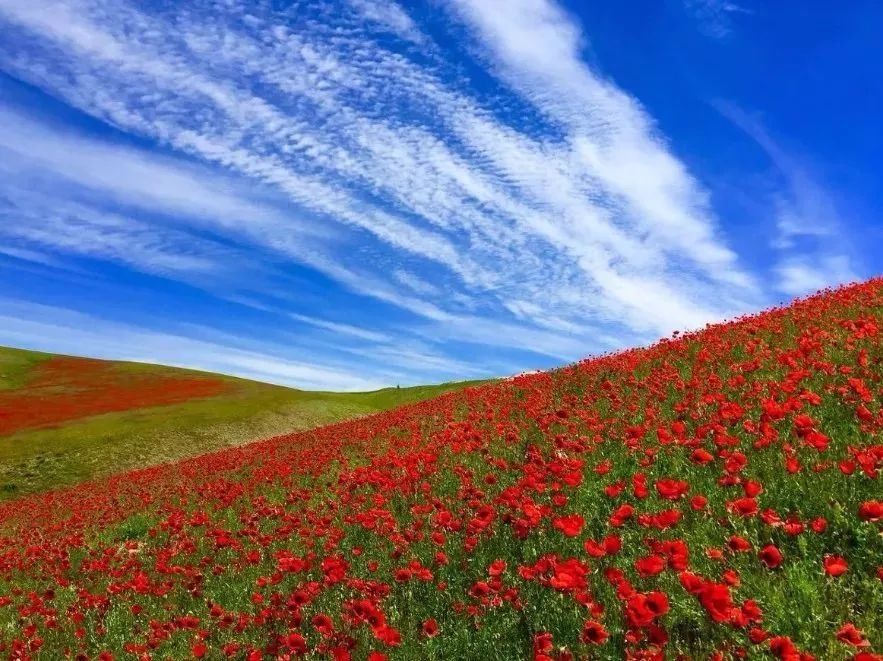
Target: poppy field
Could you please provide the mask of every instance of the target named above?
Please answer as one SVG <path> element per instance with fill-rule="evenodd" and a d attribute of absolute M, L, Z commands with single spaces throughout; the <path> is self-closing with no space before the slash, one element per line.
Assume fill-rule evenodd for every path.
<path fill-rule="evenodd" d="M 0 654 L 9 658 L 148 659 L 577 659 L 588 658 L 883 659 L 883 279 L 798 300 L 790 306 L 554 370 L 462 390 L 386 412 L 0 504 Z"/>

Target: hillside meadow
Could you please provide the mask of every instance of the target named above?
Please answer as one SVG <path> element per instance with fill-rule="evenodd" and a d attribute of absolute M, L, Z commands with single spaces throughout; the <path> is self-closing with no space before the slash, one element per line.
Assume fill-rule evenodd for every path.
<path fill-rule="evenodd" d="M 883 279 L 803 299 L 783 308 L 555 370 L 469 388 L 362 418 L 0 504 L 0 652 L 14 658 L 477 659 L 674 658 L 749 659 L 880 659 L 883 648 L 883 504 L 880 489 L 883 357 Z"/>

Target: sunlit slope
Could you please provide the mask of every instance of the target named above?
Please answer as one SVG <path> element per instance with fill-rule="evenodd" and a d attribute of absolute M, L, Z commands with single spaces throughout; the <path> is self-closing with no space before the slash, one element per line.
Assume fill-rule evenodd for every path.
<path fill-rule="evenodd" d="M 148 364 L 78 358 L 0 347 L 0 498 L 68 485 L 90 478 L 204 453 L 254 440 L 360 416 L 458 388 L 460 383 L 387 389 L 364 393 L 336 393 L 303 391 L 221 375 Z"/>

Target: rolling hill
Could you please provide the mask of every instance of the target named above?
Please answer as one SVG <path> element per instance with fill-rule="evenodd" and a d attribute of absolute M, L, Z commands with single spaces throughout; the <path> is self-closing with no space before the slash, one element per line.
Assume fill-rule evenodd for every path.
<path fill-rule="evenodd" d="M 15 658 L 173 658 L 430 660 L 435 659 L 759 659 L 880 661 L 883 646 L 883 279 L 815 295 L 790 306 L 554 370 L 464 389 L 357 419 L 0 503 L 0 653 Z"/>
<path fill-rule="evenodd" d="M 149 364 L 89 359 L 0 347 L 0 499 L 69 485 L 87 479 L 195 455 L 243 443 L 360 416 L 443 393 L 469 384 L 447 384 L 388 389 L 361 393 L 341 393 L 304 391 L 221 375 Z"/>

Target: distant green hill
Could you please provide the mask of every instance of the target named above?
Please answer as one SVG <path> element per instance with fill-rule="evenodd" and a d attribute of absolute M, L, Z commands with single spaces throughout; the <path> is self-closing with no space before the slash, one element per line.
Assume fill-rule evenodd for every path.
<path fill-rule="evenodd" d="M 341 393 L 304 391 L 216 374 L 148 364 L 71 357 L 0 347 L 0 499 L 68 485 L 99 476 L 169 461 L 288 432 L 308 429 L 414 402 L 478 382 L 462 382 L 355 393 Z"/>

